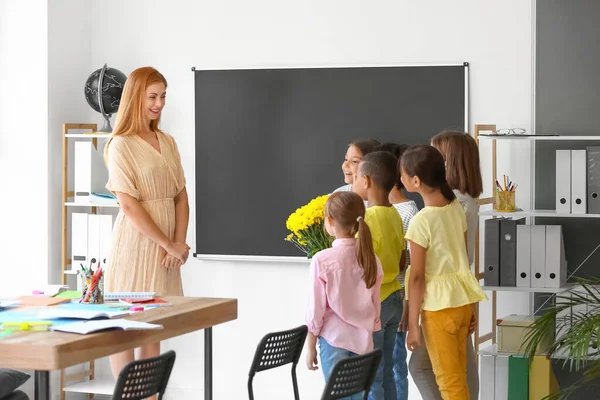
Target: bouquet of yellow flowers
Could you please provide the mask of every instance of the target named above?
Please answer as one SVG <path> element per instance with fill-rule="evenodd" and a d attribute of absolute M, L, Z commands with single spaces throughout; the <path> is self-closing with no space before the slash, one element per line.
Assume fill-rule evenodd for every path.
<path fill-rule="evenodd" d="M 286 221 L 286 228 L 292 232 L 284 240 L 292 242 L 310 258 L 319 251 L 331 247 L 333 239 L 326 231 L 324 225 L 324 212 L 325 204 L 329 196 L 323 195 L 311 200 L 308 204 L 301 207 L 291 214 Z"/>

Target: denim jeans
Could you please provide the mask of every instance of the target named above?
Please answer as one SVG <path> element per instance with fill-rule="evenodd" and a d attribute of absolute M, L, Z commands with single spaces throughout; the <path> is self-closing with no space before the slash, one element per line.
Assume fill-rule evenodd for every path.
<path fill-rule="evenodd" d="M 406 336 L 406 332 L 402 332 L 398 331 L 396 334 L 396 339 L 393 356 L 394 361 L 394 365 L 393 369 L 394 373 L 394 377 L 397 395 L 397 400 L 408 400 L 408 372 L 407 359 Z"/>
<path fill-rule="evenodd" d="M 400 292 L 396 291 L 386 298 L 381 304 L 381 312 L 380 317 L 382 329 L 373 335 L 374 347 L 382 350 L 382 359 L 377 371 L 376 376 L 369 394 L 369 400 L 397 400 L 396 389 L 393 368 L 394 363 L 393 356 L 398 326 L 400 322 L 402 314 L 402 302 Z"/>
<path fill-rule="evenodd" d="M 320 359 L 321 366 L 326 382 L 328 381 L 335 365 L 341 360 L 349 357 L 356 356 L 356 354 L 344 349 L 331 346 L 326 340 L 319 336 Z M 361 392 L 350 397 L 343 398 L 342 400 L 362 400 L 363 396 Z"/>

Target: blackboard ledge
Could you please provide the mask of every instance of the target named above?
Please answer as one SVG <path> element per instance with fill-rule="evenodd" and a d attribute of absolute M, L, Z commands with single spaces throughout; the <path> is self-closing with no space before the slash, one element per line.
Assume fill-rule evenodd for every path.
<path fill-rule="evenodd" d="M 251 262 L 285 263 L 298 263 L 309 264 L 310 260 L 305 257 L 289 256 L 267 256 L 245 255 L 228 255 L 206 254 L 198 254 L 194 253 L 194 258 L 203 261 L 228 261 Z"/>

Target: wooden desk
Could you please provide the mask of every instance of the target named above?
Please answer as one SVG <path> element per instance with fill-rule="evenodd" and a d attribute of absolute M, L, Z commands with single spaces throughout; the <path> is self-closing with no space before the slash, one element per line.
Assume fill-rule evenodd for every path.
<path fill-rule="evenodd" d="M 164 329 L 159 330 L 115 331 L 115 330 L 85 335 L 56 332 L 35 332 L 31 331 L 15 332 L 0 339 L 0 367 L 35 370 L 35 400 L 50 400 L 49 385 L 49 371 L 58 370 L 123 351 L 139 347 L 144 344 L 154 343 L 199 330 L 204 328 L 205 364 L 205 400 L 212 400 L 212 326 L 237 319 L 237 299 L 200 298 L 184 297 L 163 297 L 171 306 L 152 309 L 142 312 L 131 314 L 128 319 L 164 325 Z"/>

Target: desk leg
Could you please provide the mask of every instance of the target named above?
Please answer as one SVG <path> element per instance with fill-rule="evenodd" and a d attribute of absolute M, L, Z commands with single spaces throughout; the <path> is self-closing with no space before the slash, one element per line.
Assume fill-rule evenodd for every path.
<path fill-rule="evenodd" d="M 50 400 L 49 375 L 49 371 L 38 371 L 36 370 L 34 374 L 34 390 L 35 400 Z"/>
<path fill-rule="evenodd" d="M 204 400 L 213 400 L 213 391 L 212 385 L 213 381 L 212 358 L 212 327 L 204 328 L 204 383 L 205 389 Z"/>

